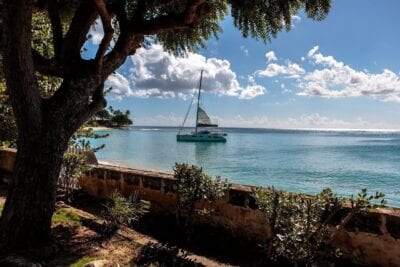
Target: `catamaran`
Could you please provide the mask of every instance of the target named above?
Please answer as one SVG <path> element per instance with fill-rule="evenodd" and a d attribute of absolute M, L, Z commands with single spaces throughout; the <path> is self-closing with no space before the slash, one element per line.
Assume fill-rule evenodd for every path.
<path fill-rule="evenodd" d="M 210 118 L 205 111 L 205 110 L 200 107 L 200 101 L 202 82 L 203 74 L 203 70 L 201 71 L 199 87 L 197 98 L 197 103 L 196 122 L 194 131 L 185 134 L 181 133 L 183 129 L 191 107 L 193 103 L 194 95 L 182 125 L 177 135 L 177 141 L 188 142 L 226 142 L 226 138 L 227 134 L 222 132 L 217 129 L 219 124 L 212 123 Z"/>

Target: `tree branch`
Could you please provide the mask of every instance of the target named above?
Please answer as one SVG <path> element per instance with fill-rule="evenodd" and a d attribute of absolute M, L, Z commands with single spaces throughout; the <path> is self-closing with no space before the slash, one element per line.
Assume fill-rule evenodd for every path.
<path fill-rule="evenodd" d="M 76 11 L 71 23 L 68 31 L 64 38 L 64 42 L 62 54 L 62 63 L 65 69 L 66 75 L 73 76 L 76 72 L 76 66 L 79 66 L 81 57 L 81 49 L 86 40 L 87 34 L 91 26 L 96 19 L 98 15 L 97 9 L 92 1 L 80 1 L 80 4 Z"/>
<path fill-rule="evenodd" d="M 184 23 L 188 25 L 188 24 L 192 24 L 196 19 L 197 13 L 198 8 L 207 1 L 205 0 L 194 0 L 189 2 L 185 12 L 185 18 Z"/>
<path fill-rule="evenodd" d="M 43 56 L 37 51 L 34 49 L 32 49 L 32 56 L 35 70 L 39 72 L 44 75 L 60 77 L 62 77 L 62 70 L 61 68 L 55 59 L 48 59 Z"/>
<path fill-rule="evenodd" d="M 95 60 L 97 69 L 100 71 L 102 67 L 104 55 L 106 53 L 108 46 L 109 46 L 113 36 L 114 32 L 113 28 L 111 24 L 111 18 L 108 12 L 105 4 L 103 0 L 94 0 L 95 3 L 99 12 L 100 16 L 103 26 L 104 32 L 104 36 L 101 42 L 98 50 L 96 54 Z"/>
<path fill-rule="evenodd" d="M 34 140 L 39 135 L 42 118 L 41 109 L 41 104 L 42 100 L 39 93 L 39 89 L 35 80 L 34 67 L 31 50 L 32 32 L 31 26 L 33 5 L 32 1 L 18 0 L 8 0 L 3 2 L 4 7 L 3 16 L 4 49 L 3 54 L 5 68 L 4 69 L 7 87 L 18 126 L 19 134 L 19 138 L 27 138 L 27 140 Z"/>
<path fill-rule="evenodd" d="M 53 0 L 47 0 L 47 8 L 51 24 L 53 36 L 53 40 L 54 50 L 56 60 L 58 60 L 61 56 L 62 47 L 63 43 L 63 35 L 62 26 L 59 14 L 59 9 L 57 5 L 57 1 Z"/>

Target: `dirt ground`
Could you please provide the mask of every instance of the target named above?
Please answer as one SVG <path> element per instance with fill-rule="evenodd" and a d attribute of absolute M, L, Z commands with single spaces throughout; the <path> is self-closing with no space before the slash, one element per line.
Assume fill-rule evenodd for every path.
<path fill-rule="evenodd" d="M 51 258 L 39 261 L 42 266 L 69 266 L 76 267 L 83 266 L 88 262 L 95 260 L 109 260 L 108 266 L 231 266 L 203 256 L 197 255 L 186 250 L 168 246 L 149 236 L 141 233 L 125 226 L 121 226 L 117 232 L 109 237 L 104 237 L 104 234 L 100 233 L 103 226 L 104 220 L 100 217 L 92 213 L 63 204 L 59 204 L 58 209 L 62 208 L 64 212 L 77 215 L 82 223 L 57 222 L 53 223 L 52 229 L 56 253 Z M 6 186 L 0 184 L 0 206 L 4 205 L 6 193 Z"/>

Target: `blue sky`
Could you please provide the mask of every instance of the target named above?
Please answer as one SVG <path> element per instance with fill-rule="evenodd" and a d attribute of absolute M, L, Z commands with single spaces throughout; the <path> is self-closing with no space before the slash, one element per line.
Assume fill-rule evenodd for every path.
<path fill-rule="evenodd" d="M 223 126 L 279 128 L 311 128 L 400 129 L 400 33 L 398 27 L 400 20 L 398 13 L 400 9 L 400 0 L 333 0 L 332 8 L 328 17 L 322 22 L 312 21 L 300 12 L 294 19 L 294 26 L 290 32 L 282 32 L 269 43 L 243 38 L 241 34 L 233 25 L 231 18 L 227 17 L 222 23 L 223 33 L 219 35 L 219 40 L 208 40 L 206 49 L 188 55 L 186 59 L 177 58 L 163 51 L 162 47 L 155 45 L 148 50 L 141 49 L 121 67 L 106 85 L 113 86 L 115 93 L 108 96 L 108 104 L 116 108 L 131 110 L 132 118 L 135 125 L 163 125 L 176 126 L 181 123 L 190 102 L 191 94 L 197 86 L 201 68 L 205 69 L 203 105 L 213 119 Z M 98 43 L 100 31 L 94 32 L 93 43 Z M 94 45 L 89 45 L 91 51 Z"/>

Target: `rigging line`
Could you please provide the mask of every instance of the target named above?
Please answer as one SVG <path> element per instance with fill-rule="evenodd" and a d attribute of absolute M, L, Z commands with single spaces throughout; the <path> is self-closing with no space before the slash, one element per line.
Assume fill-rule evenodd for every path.
<path fill-rule="evenodd" d="M 197 94 L 193 94 L 193 96 L 190 104 L 185 116 L 183 123 L 180 128 L 179 133 L 180 134 L 184 126 L 188 116 L 191 109 L 191 107 L 193 103 L 194 99 L 196 95 Z"/>

